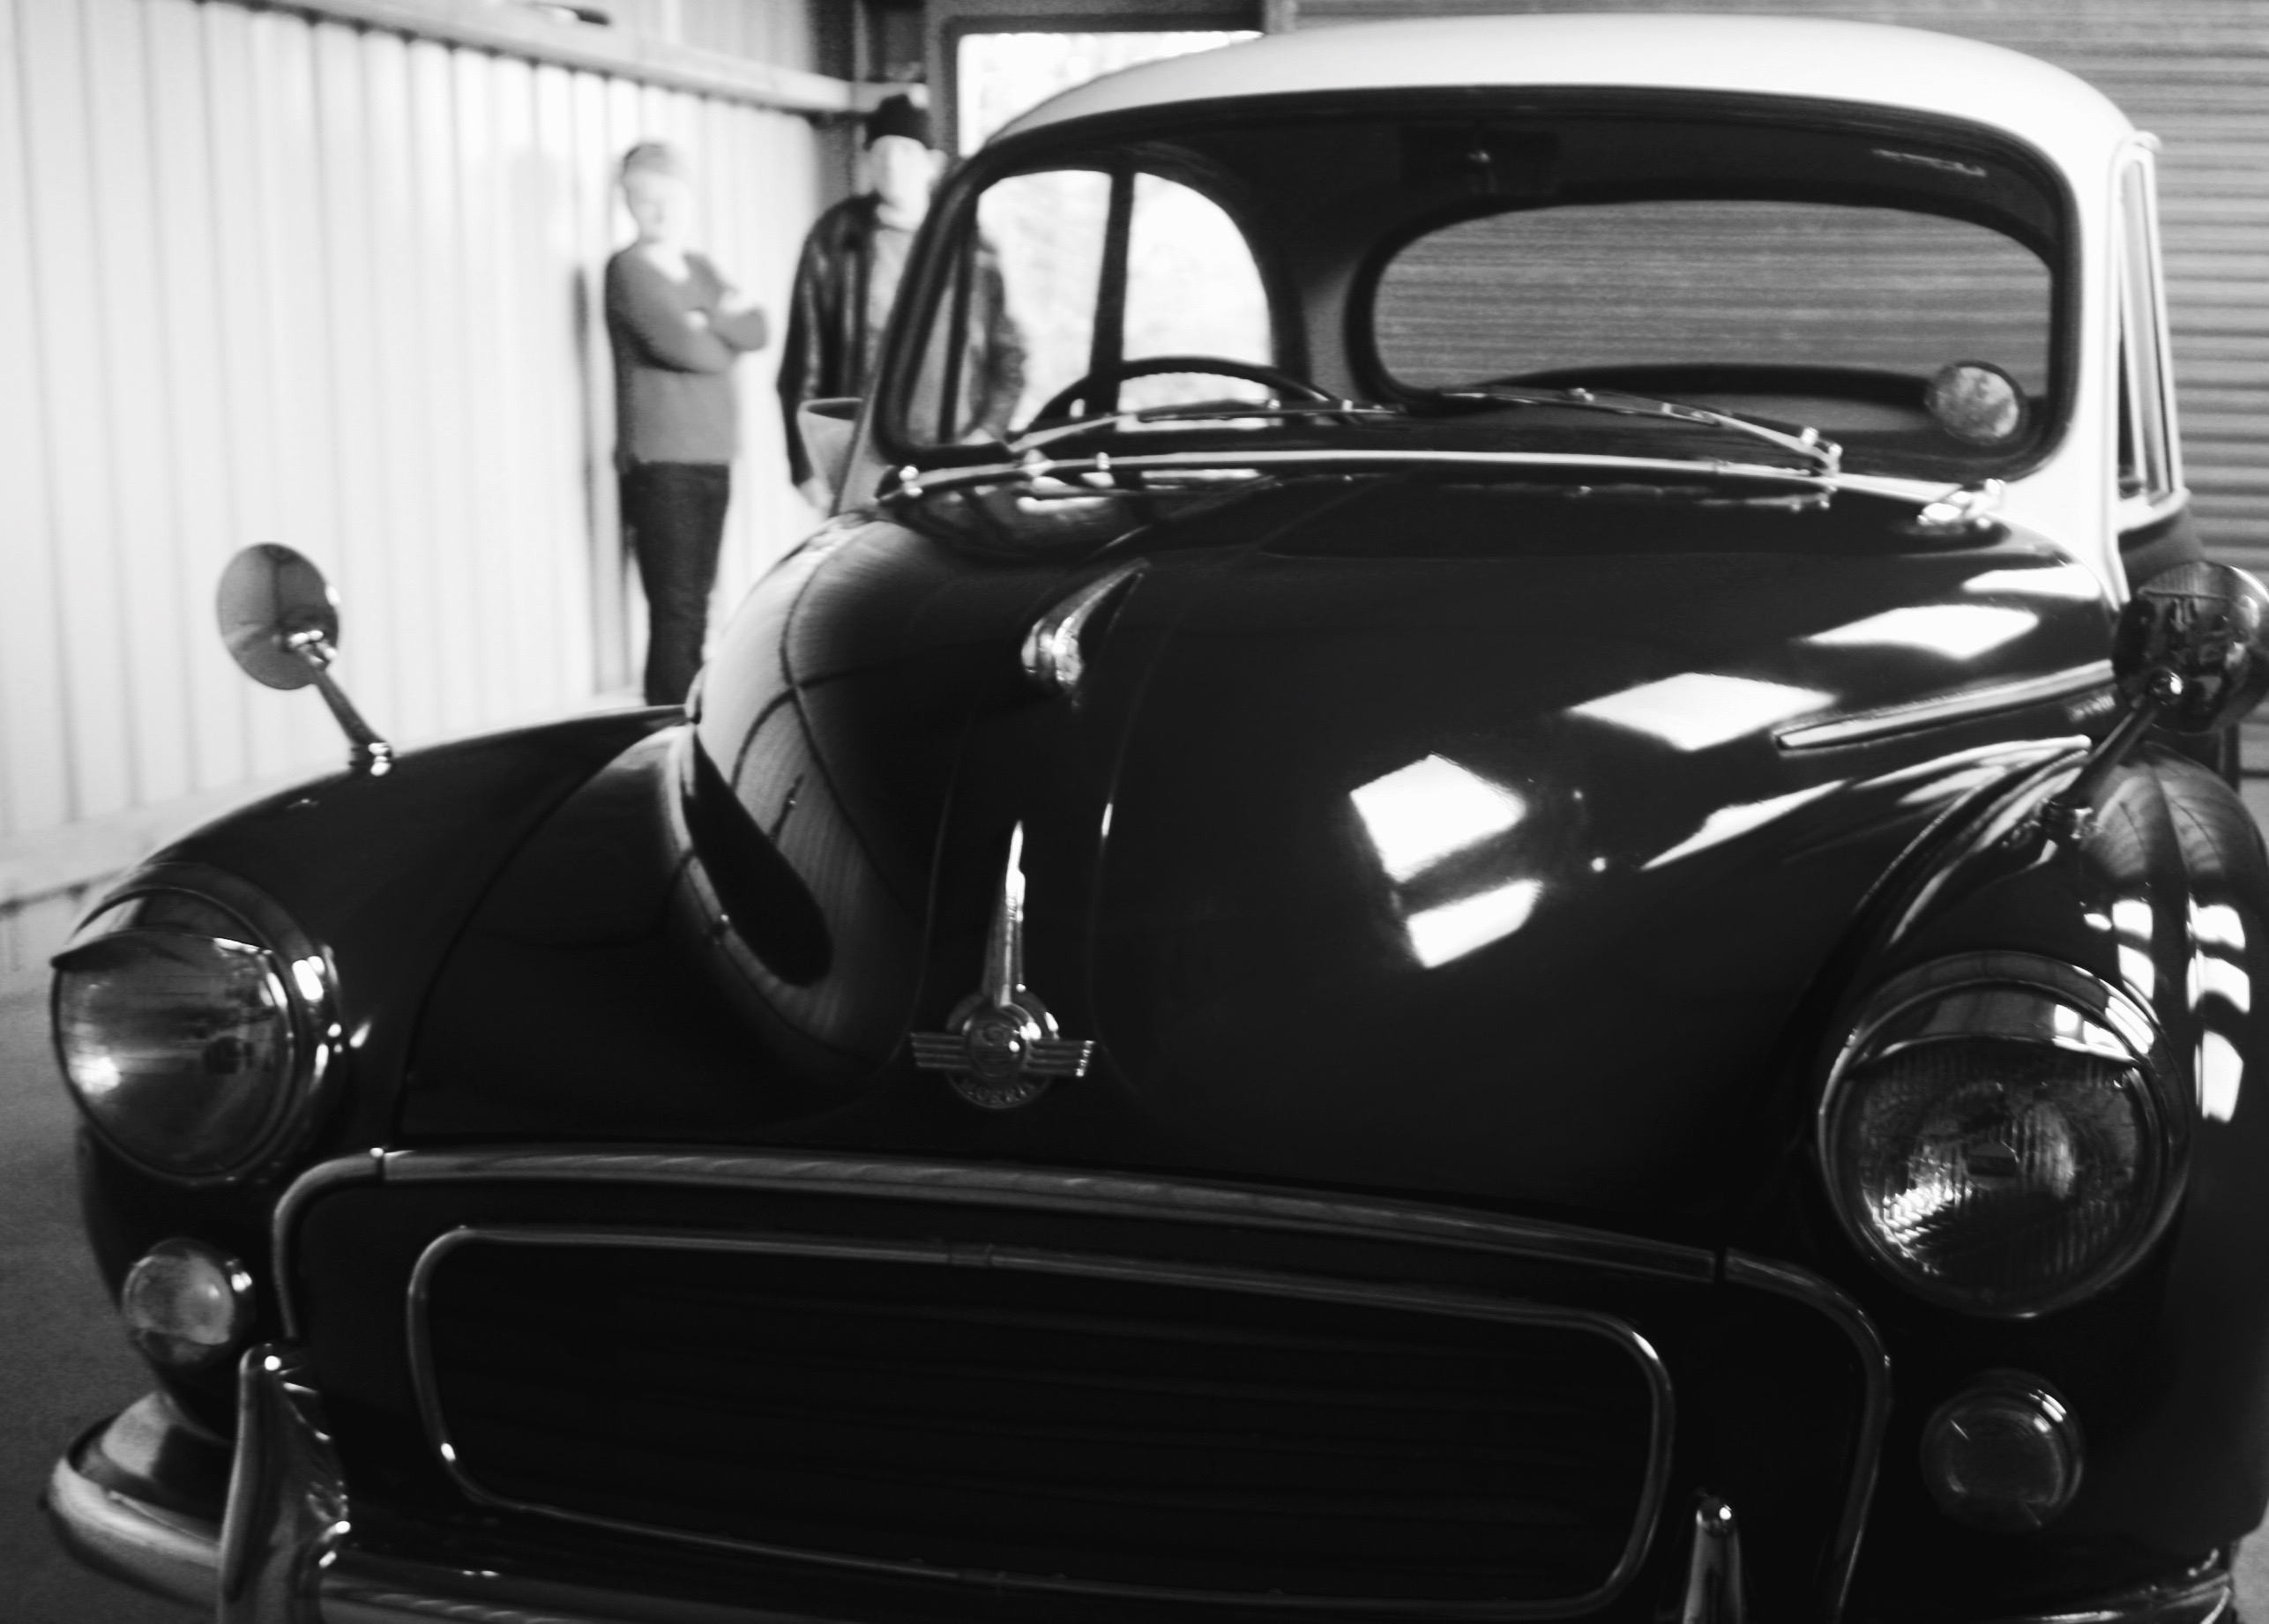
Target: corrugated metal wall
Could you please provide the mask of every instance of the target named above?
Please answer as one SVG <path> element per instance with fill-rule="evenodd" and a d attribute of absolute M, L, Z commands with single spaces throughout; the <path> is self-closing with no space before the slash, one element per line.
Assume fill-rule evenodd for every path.
<path fill-rule="evenodd" d="M 2218 555 L 2250 569 L 2269 572 L 2269 0 L 1890 0 L 1800 4 L 1788 0 L 1280 0 L 1273 15 L 1303 27 L 1363 18 L 1546 11 L 1712 11 L 1832 16 L 1929 28 L 2003 44 L 2054 63 L 2094 84 L 2164 142 L 2160 183 L 2176 374 L 2189 478 L 2205 537 Z"/>
<path fill-rule="evenodd" d="M 282 540 L 317 560 L 344 600 L 341 678 L 376 725 L 406 744 L 556 711 L 629 682 L 638 657 L 613 510 L 611 397 L 597 276 L 629 229 L 609 188 L 613 158 L 646 136 L 680 142 L 699 167 L 705 243 L 743 287 L 780 309 L 802 231 L 820 204 L 816 134 L 802 117 L 613 77 L 220 0 L 0 0 L 0 851 L 22 853 L 48 832 L 340 760 L 341 741 L 314 697 L 257 689 L 228 662 L 212 630 L 212 587 L 226 558 L 249 540 Z M 783 472 L 768 354 L 742 363 L 745 444 L 720 585 L 723 605 L 811 523 Z M 74 898 L 51 897 L 28 919 L 0 894 L 0 973 L 48 941 Z"/>

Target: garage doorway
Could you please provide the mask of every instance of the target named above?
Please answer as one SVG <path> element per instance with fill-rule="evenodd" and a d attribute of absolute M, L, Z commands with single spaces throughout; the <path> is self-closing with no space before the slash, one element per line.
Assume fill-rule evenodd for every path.
<path fill-rule="evenodd" d="M 1123 67 L 1213 48 L 1256 37 L 1256 31 L 1189 29 L 1108 32 L 1011 31 L 963 32 L 958 38 L 954 60 L 957 151 L 967 154 L 1013 118 L 1056 93 Z"/>

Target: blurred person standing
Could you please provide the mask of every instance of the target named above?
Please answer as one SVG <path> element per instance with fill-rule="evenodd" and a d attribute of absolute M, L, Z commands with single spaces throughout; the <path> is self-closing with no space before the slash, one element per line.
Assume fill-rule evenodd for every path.
<path fill-rule="evenodd" d="M 884 99 L 865 119 L 857 194 L 823 212 L 806 238 L 797 268 L 778 380 L 792 477 L 822 507 L 832 495 L 812 488 L 813 470 L 798 427 L 796 408 L 808 400 L 863 395 L 874 372 L 887 319 L 944 156 L 931 146 L 929 115 L 904 94 Z M 997 264 L 981 243 L 976 257 L 968 361 L 963 370 L 962 421 L 992 431 L 1003 428 L 1023 389 L 1023 349 L 1007 311 Z"/>
<path fill-rule="evenodd" d="M 690 172 L 683 158 L 666 143 L 645 141 L 625 153 L 618 179 L 638 238 L 610 258 L 606 268 L 604 308 L 614 361 L 617 406 L 616 455 L 621 510 L 649 607 L 649 640 L 643 689 L 647 704 L 681 704 L 700 665 L 737 443 L 737 410 L 731 370 L 737 357 L 766 343 L 768 327 L 762 309 L 743 303 L 711 261 L 688 246 L 693 202 Z"/>

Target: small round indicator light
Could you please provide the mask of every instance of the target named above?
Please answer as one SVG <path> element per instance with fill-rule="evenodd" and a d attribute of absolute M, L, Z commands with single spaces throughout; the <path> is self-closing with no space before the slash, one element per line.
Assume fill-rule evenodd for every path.
<path fill-rule="evenodd" d="M 2067 1509 L 2080 1486 L 2085 1456 L 2079 1421 L 2061 1395 L 2045 1381 L 2019 1370 L 1986 1371 L 1932 1413 L 1922 1432 L 1920 1463 L 1925 1484 L 1939 1507 L 1949 1517 L 1972 1527 L 1999 1532 L 2024 1532 L 2046 1525 Z"/>
<path fill-rule="evenodd" d="M 192 1239 L 176 1238 L 161 1241 L 131 1267 L 120 1290 L 119 1307 L 132 1342 L 153 1362 L 171 1369 L 195 1369 L 220 1362 L 239 1351 L 254 1322 L 253 1281 L 249 1272 L 234 1257 Z"/>

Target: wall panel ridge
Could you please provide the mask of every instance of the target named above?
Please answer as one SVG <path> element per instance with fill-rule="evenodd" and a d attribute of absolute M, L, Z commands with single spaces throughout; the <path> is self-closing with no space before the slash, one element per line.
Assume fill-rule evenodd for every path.
<path fill-rule="evenodd" d="M 355 20 L 349 6 L 249 5 L 221 0 L 0 0 L 0 481 L 10 493 L 0 610 L 0 848 L 56 897 L 99 878 L 26 858 L 47 832 L 92 853 L 123 848 L 71 831 L 149 824 L 149 809 L 218 803 L 235 786 L 339 766 L 345 746 L 314 695 L 259 689 L 235 669 L 213 631 L 213 588 L 228 557 L 250 541 L 284 541 L 317 560 L 342 599 L 340 678 L 374 723 L 405 747 L 586 707 L 635 671 L 635 602 L 614 511 L 611 378 L 598 290 L 605 257 L 631 235 L 612 186 L 619 153 L 648 135 L 680 141 L 701 175 L 704 243 L 747 290 L 781 310 L 798 243 L 821 203 L 820 138 L 807 116 L 718 93 Z M 719 612 L 812 520 L 786 481 L 767 354 L 739 369 L 748 410 Z M 748 42 L 788 54 L 810 49 L 802 0 L 774 0 L 768 33 Z M 0 870 L 0 916 L 34 899 Z"/>
<path fill-rule="evenodd" d="M 877 90 L 810 71 L 816 52 L 810 8 L 834 0 L 601 0 L 593 7 L 608 15 L 610 26 L 595 26 L 556 16 L 542 8 L 501 0 L 234 0 L 285 11 L 311 21 L 332 20 L 533 62 L 546 63 L 758 106 L 821 115 L 844 115 L 872 104 Z"/>

